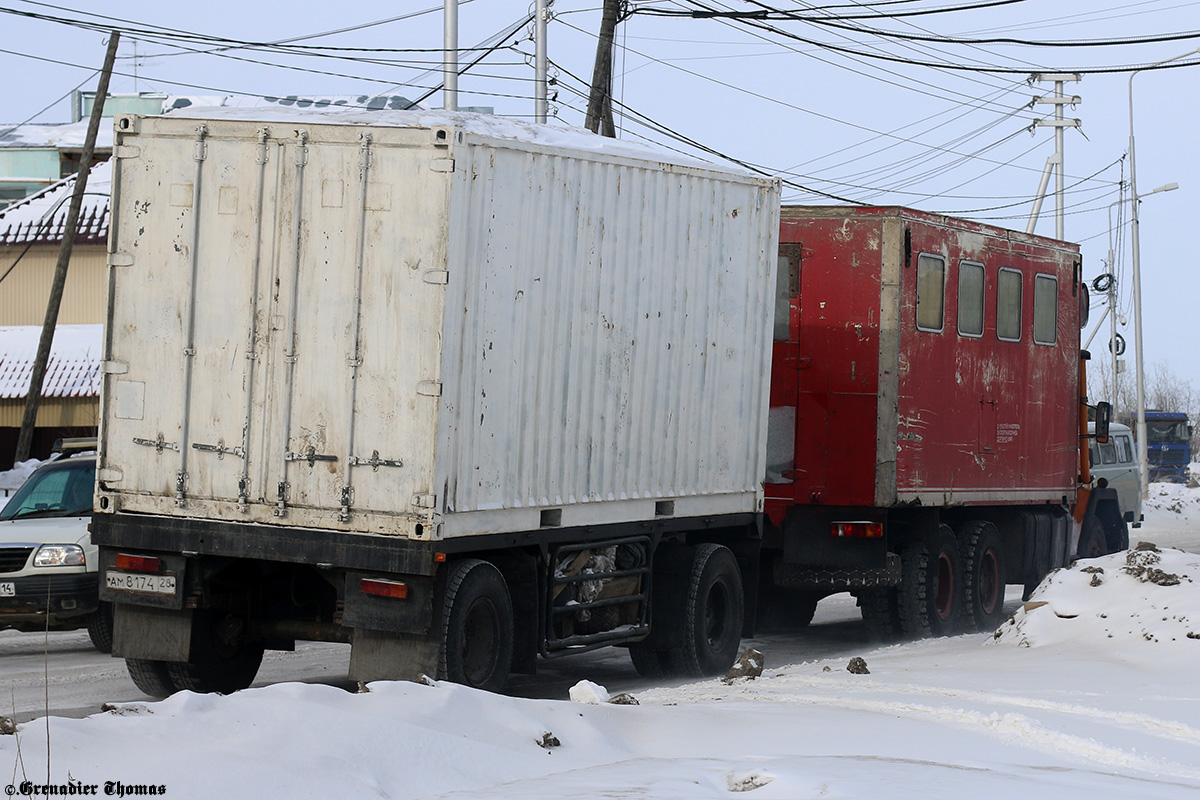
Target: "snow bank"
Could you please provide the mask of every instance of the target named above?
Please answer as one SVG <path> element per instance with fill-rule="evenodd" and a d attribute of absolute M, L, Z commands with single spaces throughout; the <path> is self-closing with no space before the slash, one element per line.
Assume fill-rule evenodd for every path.
<path fill-rule="evenodd" d="M 1134 550 L 1081 561 L 1049 575 L 1021 608 L 995 633 L 995 643 L 1029 647 L 1068 644 L 1116 649 L 1128 656 L 1145 655 L 1155 659 L 1169 654 L 1172 659 L 1185 658 L 1200 667 L 1200 555 L 1140 542 Z"/>
<path fill-rule="evenodd" d="M 1148 496 L 1144 504 L 1144 512 L 1149 520 L 1153 513 L 1166 513 L 1178 515 L 1188 520 L 1200 517 L 1200 492 L 1183 484 L 1155 482 L 1148 486 Z"/>
<path fill-rule="evenodd" d="M 9 496 L 22 486 L 32 473 L 42 462 L 36 458 L 25 461 L 17 462 L 12 470 L 0 471 L 0 497 Z"/>

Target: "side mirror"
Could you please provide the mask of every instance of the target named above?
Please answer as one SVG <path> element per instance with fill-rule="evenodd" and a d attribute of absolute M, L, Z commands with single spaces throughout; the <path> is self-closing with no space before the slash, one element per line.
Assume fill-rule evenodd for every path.
<path fill-rule="evenodd" d="M 1110 428 L 1112 413 L 1112 405 L 1104 400 L 1096 404 L 1095 409 L 1095 437 L 1098 442 L 1103 443 L 1108 443 Z"/>

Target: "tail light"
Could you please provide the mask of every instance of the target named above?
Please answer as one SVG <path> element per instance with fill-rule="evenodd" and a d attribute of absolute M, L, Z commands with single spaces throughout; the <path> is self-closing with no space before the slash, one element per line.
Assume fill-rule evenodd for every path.
<path fill-rule="evenodd" d="M 378 578 L 362 578 L 360 582 L 360 589 L 365 594 L 398 599 L 406 599 L 408 595 L 408 586 L 405 582 Z"/>
<path fill-rule="evenodd" d="M 115 557 L 115 565 L 116 569 L 129 570 L 143 572 L 158 572 L 160 568 L 160 558 L 149 556 L 144 556 L 122 553 L 117 553 Z"/>
<path fill-rule="evenodd" d="M 863 521 L 855 522 L 835 522 L 831 524 L 831 536 L 838 538 L 882 538 L 884 534 L 884 523 Z"/>

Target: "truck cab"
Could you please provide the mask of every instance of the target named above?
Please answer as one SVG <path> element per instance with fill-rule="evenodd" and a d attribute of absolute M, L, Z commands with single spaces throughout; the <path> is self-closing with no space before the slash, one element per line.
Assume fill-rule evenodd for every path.
<path fill-rule="evenodd" d="M 1099 486 L 1108 486 L 1116 490 L 1122 517 L 1130 527 L 1140 527 L 1143 517 L 1139 467 L 1132 429 L 1120 423 L 1111 423 L 1108 443 L 1101 443 L 1092 438 L 1089 445 L 1089 459 L 1093 484 Z M 1089 423 L 1089 433 L 1094 433 L 1094 423 Z"/>
<path fill-rule="evenodd" d="M 1191 439 L 1192 429 L 1186 413 L 1155 410 L 1147 410 L 1145 414 L 1147 433 L 1147 458 L 1150 481 L 1163 481 L 1186 484 L 1189 476 L 1189 467 L 1191 460 Z"/>

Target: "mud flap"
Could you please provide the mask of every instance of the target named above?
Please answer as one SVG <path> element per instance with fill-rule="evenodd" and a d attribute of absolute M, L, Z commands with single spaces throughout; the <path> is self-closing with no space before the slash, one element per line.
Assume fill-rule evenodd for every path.
<path fill-rule="evenodd" d="M 440 643 L 439 636 L 404 634 L 361 628 L 355 628 L 353 636 L 348 676 L 353 680 L 366 682 L 377 680 L 403 680 L 418 681 L 422 675 L 437 678 Z"/>
<path fill-rule="evenodd" d="M 161 661 L 186 662 L 190 655 L 193 611 L 189 609 L 175 610 L 132 605 L 118 602 L 114 604 L 114 619 L 112 655 L 116 657 Z"/>

